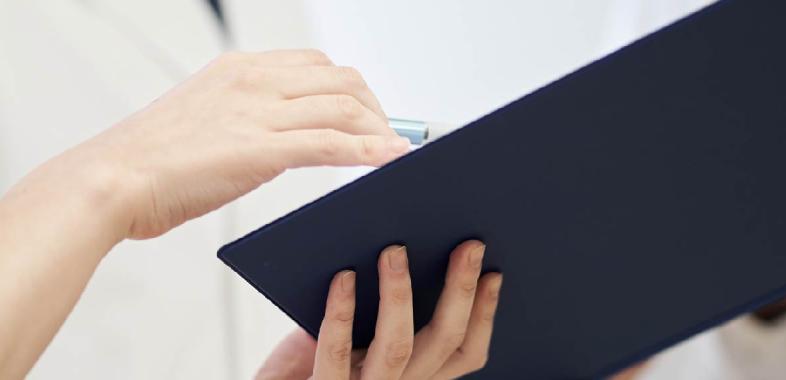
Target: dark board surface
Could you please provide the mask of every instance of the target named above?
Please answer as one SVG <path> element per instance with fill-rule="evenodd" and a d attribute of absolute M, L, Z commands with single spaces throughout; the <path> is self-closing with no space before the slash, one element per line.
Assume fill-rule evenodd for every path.
<path fill-rule="evenodd" d="M 472 378 L 579 379 L 603 377 L 684 338 L 786 294 L 786 25 L 786 2 L 774 1 L 724 0 L 583 68 L 276 221 L 221 249 L 218 256 L 314 335 L 320 326 L 329 279 L 340 269 L 351 267 L 358 271 L 358 300 L 354 340 L 357 345 L 367 345 L 372 337 L 377 305 L 376 262 L 379 251 L 391 242 L 408 245 L 415 295 L 415 327 L 427 324 L 440 290 L 450 249 L 466 238 L 478 238 L 487 243 L 486 269 L 503 270 L 505 278 L 489 364 Z"/>

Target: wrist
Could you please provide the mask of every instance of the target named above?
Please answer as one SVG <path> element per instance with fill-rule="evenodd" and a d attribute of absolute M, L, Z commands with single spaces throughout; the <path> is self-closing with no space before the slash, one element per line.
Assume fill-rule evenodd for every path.
<path fill-rule="evenodd" d="M 86 217 L 94 219 L 92 223 L 105 241 L 113 246 L 126 238 L 131 223 L 128 211 L 131 196 L 125 183 L 127 179 L 119 168 L 102 162 L 98 162 L 88 165 L 85 169 L 73 182 L 75 200 L 79 209 L 86 213 Z"/>
<path fill-rule="evenodd" d="M 113 246 L 123 240 L 127 234 L 129 221 L 125 211 L 129 196 L 123 185 L 123 176 L 118 168 L 109 163 L 99 156 L 91 157 L 77 147 L 48 161 L 29 174 L 10 190 L 4 199 L 16 207 L 16 212 L 40 218 L 49 218 L 82 226 L 81 230 L 92 239 L 108 250 Z"/>

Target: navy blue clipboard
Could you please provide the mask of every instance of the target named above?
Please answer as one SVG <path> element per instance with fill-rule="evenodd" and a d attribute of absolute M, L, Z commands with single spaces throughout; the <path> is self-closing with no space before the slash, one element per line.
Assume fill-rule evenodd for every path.
<path fill-rule="evenodd" d="M 514 102 L 220 249 L 218 257 L 312 334 L 318 333 L 329 281 L 336 272 L 349 266 L 358 272 L 358 300 L 354 338 L 356 346 L 367 345 L 372 338 L 378 299 L 376 260 L 381 248 L 396 242 L 408 245 L 413 279 L 416 328 L 428 323 L 440 290 L 449 253 L 456 244 L 470 237 L 487 242 L 486 268 L 504 271 L 505 278 L 488 367 L 473 378 L 580 379 L 604 377 L 690 336 L 786 295 L 786 21 L 786 1 L 729 0 L 716 3 Z"/>

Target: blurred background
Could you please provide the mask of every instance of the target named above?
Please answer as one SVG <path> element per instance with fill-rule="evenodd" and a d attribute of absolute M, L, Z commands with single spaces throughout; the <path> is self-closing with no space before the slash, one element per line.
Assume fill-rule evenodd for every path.
<path fill-rule="evenodd" d="M 0 193 L 45 159 L 95 134 L 142 107 L 225 50 L 261 50 L 310 47 L 324 50 L 337 64 L 358 67 L 390 116 L 448 122 L 462 125 L 710 2 L 706 0 L 490 0 L 484 1 L 450 0 L 424 1 L 274 0 L 0 0 Z M 151 241 L 122 243 L 106 257 L 74 311 L 29 376 L 33 379 L 65 378 L 94 379 L 250 379 L 275 344 L 296 326 L 269 302 L 215 258 L 217 248 L 348 181 L 363 171 L 321 168 L 291 171 L 229 206 Z M 746 317 L 693 339 L 654 358 L 638 377 L 644 379 L 774 379 L 784 372 L 785 355 L 771 354 L 786 349 L 786 333 Z"/>

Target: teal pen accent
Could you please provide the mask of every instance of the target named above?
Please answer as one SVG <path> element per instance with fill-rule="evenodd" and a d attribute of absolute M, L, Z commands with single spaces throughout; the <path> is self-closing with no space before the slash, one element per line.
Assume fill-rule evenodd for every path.
<path fill-rule="evenodd" d="M 390 126 L 398 135 L 409 139 L 412 144 L 417 145 L 421 145 L 429 138 L 429 130 L 427 122 L 401 119 L 389 118 L 389 124 Z"/>

